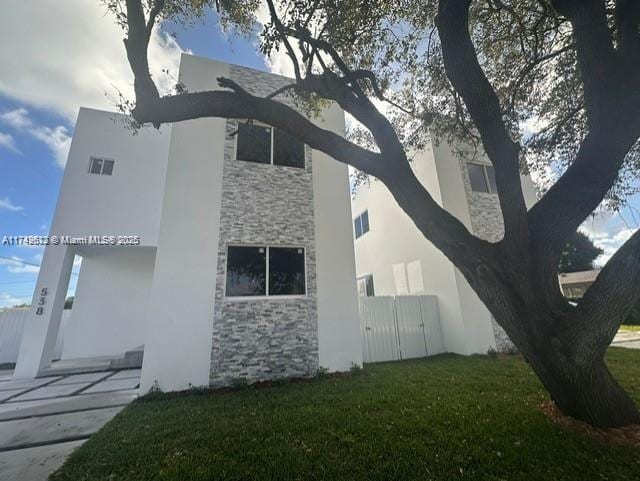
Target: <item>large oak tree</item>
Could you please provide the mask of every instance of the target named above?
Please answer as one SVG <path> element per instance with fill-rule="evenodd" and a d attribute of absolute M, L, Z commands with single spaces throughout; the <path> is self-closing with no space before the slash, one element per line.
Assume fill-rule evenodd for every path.
<path fill-rule="evenodd" d="M 164 19 L 191 20 L 209 6 L 218 7 L 225 24 L 248 28 L 259 0 L 107 0 L 126 32 L 125 48 L 135 79 L 135 102 L 130 111 L 136 122 L 156 125 L 205 117 L 247 118 L 259 120 L 289 132 L 310 146 L 383 182 L 420 232 L 452 261 L 517 346 L 563 412 L 597 426 L 618 426 L 640 422 L 637 407 L 608 371 L 603 357 L 621 322 L 640 299 L 640 233 L 636 232 L 614 255 L 576 307 L 565 300 L 558 284 L 558 263 L 564 247 L 583 221 L 605 200 L 616 207 L 634 185 L 628 181 L 637 170 L 640 129 L 640 2 L 633 0 L 313 0 L 267 0 L 271 18 L 262 35 L 262 50 L 268 54 L 279 48 L 289 55 L 296 75 L 289 87 L 259 99 L 230 79 L 220 78 L 221 91 L 189 92 L 180 87 L 174 95 L 161 96 L 149 72 L 147 51 L 151 30 Z M 456 218 L 439 205 L 412 172 L 409 152 L 421 146 L 429 135 L 435 140 L 452 137 L 481 148 L 493 163 L 504 225 L 503 239 L 494 243 L 476 237 Z M 317 126 L 305 116 L 277 100 L 282 95 L 295 95 L 308 104 L 324 99 L 338 103 L 361 127 L 355 143 Z M 520 183 L 520 171 L 550 164 L 560 176 L 528 212 Z M 523 135 L 523 125 L 533 120 L 540 126 L 533 134 Z M 384 102 L 390 106 L 386 115 L 377 106 Z"/>

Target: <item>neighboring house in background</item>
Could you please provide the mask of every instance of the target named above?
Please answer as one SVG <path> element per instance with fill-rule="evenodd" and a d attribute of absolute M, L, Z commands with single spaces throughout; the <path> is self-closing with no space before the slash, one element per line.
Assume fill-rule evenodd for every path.
<path fill-rule="evenodd" d="M 444 342 L 446 351 L 465 354 L 484 353 L 491 349 L 506 351 L 513 349 L 512 343 L 471 288 L 457 268 L 419 232 L 412 220 L 402 211 L 385 186 L 379 181 L 373 180 L 367 185 L 360 186 L 352 200 L 358 288 L 360 296 L 433 295 L 437 296 Z M 444 141 L 436 145 L 432 143 L 414 156 L 412 166 L 418 178 L 438 203 L 455 216 L 474 234 L 489 241 L 497 241 L 503 236 L 503 222 L 497 194 L 493 167 L 484 156 L 473 162 L 467 162 L 456 156 Z M 521 177 L 526 204 L 529 208 L 536 200 L 535 189 L 529 177 Z"/>
<path fill-rule="evenodd" d="M 561 273 L 559 276 L 559 280 L 564 296 L 570 299 L 581 299 L 587 290 L 595 281 L 601 269 L 593 269 L 595 270 L 582 271 L 567 273 Z"/>
<path fill-rule="evenodd" d="M 340 372 L 362 363 L 347 167 L 279 130 L 242 119 L 205 118 L 141 130 L 134 136 L 119 114 L 81 108 L 51 229 L 54 236 L 139 236 L 139 245 L 117 246 L 70 245 L 46 247 L 30 312 L 25 327 L 14 377 L 33 377 L 50 365 L 74 257 L 83 257 L 72 312 L 64 333 L 62 359 L 117 355 L 144 344 L 141 386 L 143 392 L 155 385 L 166 391 L 205 385 L 224 385 L 241 378 L 251 381 L 314 374 L 321 367 Z M 218 89 L 216 78 L 227 76 L 255 94 L 265 96 L 291 81 L 279 76 L 183 54 L 178 80 L 191 91 Z M 343 136 L 344 112 L 334 104 L 312 121 Z"/>

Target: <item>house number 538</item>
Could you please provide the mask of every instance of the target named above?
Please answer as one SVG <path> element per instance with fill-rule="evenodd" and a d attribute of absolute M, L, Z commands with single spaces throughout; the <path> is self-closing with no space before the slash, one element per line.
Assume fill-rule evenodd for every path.
<path fill-rule="evenodd" d="M 48 289 L 45 287 L 46 288 L 41 288 L 40 293 L 40 297 L 39 297 L 36 309 L 36 315 L 42 315 L 44 312 L 44 306 L 46 303 L 46 297 L 48 293 Z"/>

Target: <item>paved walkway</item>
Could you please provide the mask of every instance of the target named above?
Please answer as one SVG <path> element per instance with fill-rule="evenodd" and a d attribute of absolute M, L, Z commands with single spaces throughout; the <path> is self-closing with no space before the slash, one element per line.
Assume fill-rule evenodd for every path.
<path fill-rule="evenodd" d="M 112 371 L 46 377 L 28 380 L 12 381 L 6 376 L 0 376 L 0 481 L 46 481 L 48 475 L 60 466 L 69 454 L 103 426 L 130 402 L 137 397 L 140 374 L 139 368 L 130 370 Z"/>
<path fill-rule="evenodd" d="M 624 331 L 620 330 L 616 335 L 611 345 L 618 347 L 622 347 L 634 349 L 640 349 L 640 332 L 634 331 Z"/>

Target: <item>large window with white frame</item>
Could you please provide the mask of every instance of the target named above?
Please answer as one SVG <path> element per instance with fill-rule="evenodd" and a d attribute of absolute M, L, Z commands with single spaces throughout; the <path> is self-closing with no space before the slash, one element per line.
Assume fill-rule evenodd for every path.
<path fill-rule="evenodd" d="M 92 174 L 101 175 L 106 175 L 110 176 L 113 175 L 114 164 L 115 164 L 114 160 L 94 157 L 90 157 L 90 163 L 88 173 Z"/>
<path fill-rule="evenodd" d="M 357 239 L 369 231 L 369 222 L 368 209 L 363 212 L 354 219 L 354 226 L 355 238 Z"/>
<path fill-rule="evenodd" d="M 227 258 L 225 292 L 225 297 L 255 297 L 278 296 L 302 296 L 306 294 L 306 282 L 305 249 L 297 247 L 248 246 L 227 246 Z"/>
<path fill-rule="evenodd" d="M 494 166 L 476 163 L 468 163 L 468 172 L 472 190 L 476 192 L 491 193 L 497 193 L 497 189 Z"/>
<path fill-rule="evenodd" d="M 282 130 L 256 123 L 239 123 L 236 135 L 236 159 L 259 163 L 301 168 L 305 168 L 305 147 L 303 142 Z"/>

